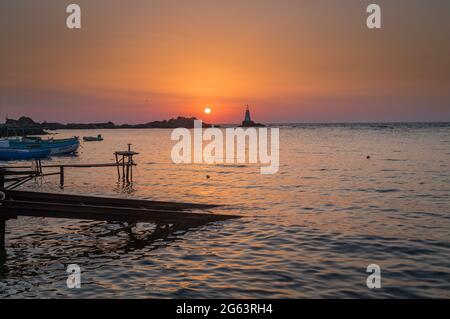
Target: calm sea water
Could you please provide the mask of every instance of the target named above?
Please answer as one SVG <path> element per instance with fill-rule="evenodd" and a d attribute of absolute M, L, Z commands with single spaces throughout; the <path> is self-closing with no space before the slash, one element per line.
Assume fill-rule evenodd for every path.
<path fill-rule="evenodd" d="M 111 161 L 113 151 L 126 148 L 126 143 L 133 142 L 133 148 L 140 153 L 133 186 L 125 189 L 117 182 L 115 169 L 68 170 L 65 193 L 97 194 L 123 197 L 225 204 L 217 212 L 243 215 L 242 219 L 213 223 L 198 228 L 179 231 L 164 238 L 151 237 L 153 224 L 138 224 L 131 234 L 121 229 L 122 224 L 116 223 L 21 217 L 7 222 L 6 255 L 0 262 L 0 297 L 165 297 L 195 298 L 200 297 L 265 298 L 356 297 L 382 298 L 389 297 L 450 297 L 450 125 L 309 125 L 285 126 L 280 131 L 280 173 L 263 177 L 256 165 L 174 165 L 170 158 L 170 130 L 60 131 L 58 137 L 104 134 L 105 141 L 100 143 L 84 143 L 77 157 L 54 158 L 52 162 L 90 163 Z M 66 287 L 66 266 L 75 263 L 82 268 L 82 289 L 72 291 Z M 366 287 L 366 266 L 377 263 L 382 268 L 382 289 L 371 290 Z M 43 180 L 27 185 L 29 189 L 59 192 L 57 178 L 48 177 Z"/>

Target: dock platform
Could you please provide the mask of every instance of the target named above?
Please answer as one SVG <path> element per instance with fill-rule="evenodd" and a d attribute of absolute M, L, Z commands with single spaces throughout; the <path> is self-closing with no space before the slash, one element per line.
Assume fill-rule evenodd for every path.
<path fill-rule="evenodd" d="M 126 199 L 102 197 L 73 195 L 7 190 L 3 190 L 5 197 L 0 203 L 0 246 L 4 247 L 5 225 L 6 220 L 24 216 L 56 218 L 134 223 L 143 222 L 154 223 L 158 225 L 173 225 L 184 228 L 196 227 L 213 222 L 234 219 L 242 217 L 237 215 L 217 214 L 204 211 L 219 206 L 215 205 L 159 201 Z"/>

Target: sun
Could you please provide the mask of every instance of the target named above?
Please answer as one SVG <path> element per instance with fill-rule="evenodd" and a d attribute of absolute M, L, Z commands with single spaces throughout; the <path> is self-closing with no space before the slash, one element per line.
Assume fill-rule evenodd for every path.
<path fill-rule="evenodd" d="M 210 107 L 206 107 L 204 110 L 204 113 L 207 114 L 211 114 L 212 110 Z"/>

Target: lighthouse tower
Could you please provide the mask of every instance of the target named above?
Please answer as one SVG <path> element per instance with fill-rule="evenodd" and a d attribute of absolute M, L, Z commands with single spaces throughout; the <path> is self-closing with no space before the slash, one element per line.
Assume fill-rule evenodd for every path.
<path fill-rule="evenodd" d="M 264 127 L 264 125 L 257 123 L 253 122 L 251 119 L 250 111 L 248 105 L 247 105 L 245 113 L 245 117 L 243 122 L 242 123 L 242 127 Z"/>
<path fill-rule="evenodd" d="M 251 119 L 249 108 L 248 104 L 246 108 L 244 123 L 245 122 L 252 122 Z"/>

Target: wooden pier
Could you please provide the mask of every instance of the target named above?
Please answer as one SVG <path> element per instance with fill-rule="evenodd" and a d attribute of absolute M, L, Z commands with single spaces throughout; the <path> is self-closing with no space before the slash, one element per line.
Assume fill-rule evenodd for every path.
<path fill-rule="evenodd" d="M 207 222 L 228 220 L 239 216 L 207 213 L 202 211 L 217 206 L 211 205 L 171 202 L 124 199 L 101 197 L 70 195 L 46 193 L 15 191 L 6 191 L 5 192 L 6 198 L 0 201 L 0 218 L 15 218 L 18 216 L 27 216 L 92 220 L 113 221 L 145 222 L 169 224 L 180 223 L 193 226 Z"/>
<path fill-rule="evenodd" d="M 4 190 L 5 198 L 0 201 L 0 249 L 4 250 L 5 240 L 5 224 L 8 219 L 14 219 L 21 216 L 74 219 L 102 221 L 136 223 L 140 222 L 153 223 L 157 225 L 172 225 L 186 229 L 200 226 L 212 222 L 240 218 L 240 216 L 208 213 L 204 211 L 218 206 L 214 205 L 144 200 L 138 200 L 102 197 L 85 196 L 58 194 Z"/>
<path fill-rule="evenodd" d="M 133 181 L 133 167 L 137 165 L 132 158 L 139 153 L 131 151 L 131 144 L 128 144 L 128 150 L 114 152 L 116 163 L 78 164 L 53 164 L 43 165 L 39 159 L 31 165 L 0 167 L 0 251 L 4 250 L 5 240 L 5 227 L 7 219 L 14 219 L 20 216 L 25 216 L 90 220 L 133 223 L 142 222 L 154 223 L 158 225 L 174 225 L 186 229 L 217 221 L 223 221 L 241 217 L 234 215 L 213 214 L 204 211 L 219 206 L 217 205 L 129 199 L 49 193 L 21 191 L 13 190 L 34 178 L 46 176 L 59 175 L 60 179 L 60 187 L 64 189 L 65 179 L 65 171 L 69 168 L 94 168 L 113 167 L 117 168 L 118 179 L 128 185 Z M 44 172 L 48 169 L 57 169 L 52 172 Z"/>
<path fill-rule="evenodd" d="M 33 161 L 32 165 L 12 166 L 8 166 L 0 167 L 0 189 L 14 189 L 31 180 L 38 177 L 54 176 L 57 175 L 60 177 L 60 188 L 64 188 L 65 182 L 65 171 L 69 168 L 99 168 L 116 167 L 117 171 L 118 181 L 122 180 L 123 184 L 130 185 L 133 181 L 133 167 L 137 165 L 134 161 L 133 156 L 140 154 L 131 150 L 131 144 L 128 144 L 128 151 L 118 151 L 114 152 L 115 159 L 114 163 L 77 164 L 51 164 L 43 165 L 40 159 Z M 56 169 L 56 171 L 50 172 L 44 172 L 44 169 Z M 5 184 L 10 183 L 9 186 Z"/>

